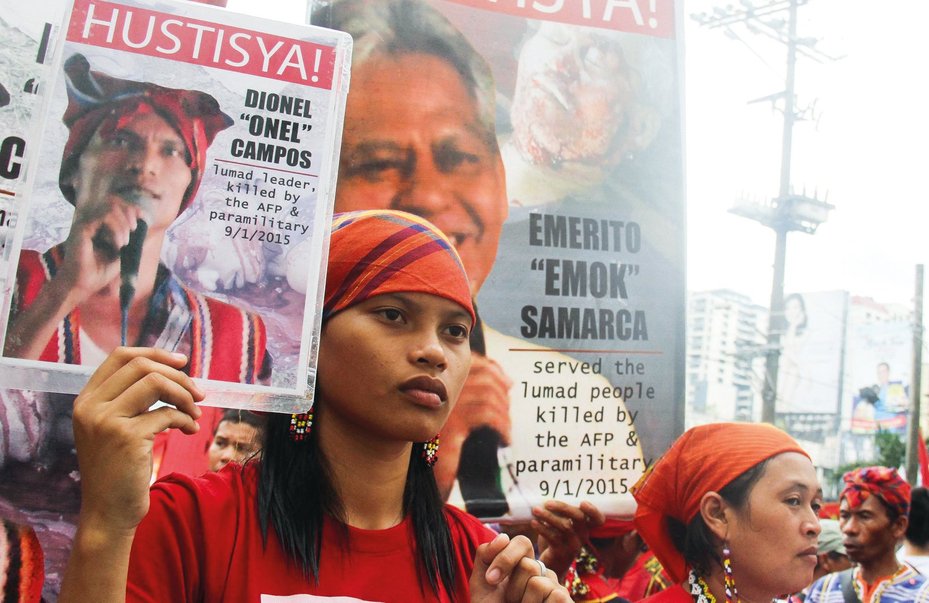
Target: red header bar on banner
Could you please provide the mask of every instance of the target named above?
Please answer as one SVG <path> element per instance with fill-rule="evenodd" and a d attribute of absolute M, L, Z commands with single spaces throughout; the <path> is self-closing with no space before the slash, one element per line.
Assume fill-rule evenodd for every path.
<path fill-rule="evenodd" d="M 601 28 L 667 38 L 673 38 L 675 34 L 675 13 L 673 0 L 448 0 L 454 3 L 495 12 L 528 18 Z"/>
<path fill-rule="evenodd" d="M 75 0 L 67 37 L 71 41 L 232 71 L 327 89 L 331 88 L 335 58 L 335 48 L 261 32 L 243 29 L 220 23 L 186 18 L 180 15 L 155 11 L 98 0 Z"/>

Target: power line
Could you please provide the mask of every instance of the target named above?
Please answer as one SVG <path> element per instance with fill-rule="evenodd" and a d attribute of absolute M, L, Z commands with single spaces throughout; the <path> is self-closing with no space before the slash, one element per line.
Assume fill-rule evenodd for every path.
<path fill-rule="evenodd" d="M 777 394 L 777 381 L 780 351 L 780 329 L 783 311 L 787 232 L 798 231 L 813 234 L 835 206 L 817 198 L 794 193 L 791 186 L 791 159 L 793 124 L 803 116 L 796 108 L 795 73 L 798 54 L 821 62 L 831 58 L 815 49 L 816 40 L 811 38 L 799 38 L 797 34 L 797 10 L 808 0 L 774 0 L 758 6 L 750 0 L 742 0 L 738 5 L 729 5 L 725 8 L 715 6 L 712 11 L 691 15 L 697 22 L 709 28 L 728 28 L 744 25 L 750 32 L 768 37 L 787 47 L 787 67 L 784 89 L 764 98 L 773 102 L 782 101 L 783 125 L 779 192 L 777 196 L 764 203 L 740 203 L 731 209 L 732 213 L 754 220 L 774 230 L 776 235 L 774 268 L 770 301 L 762 411 L 762 422 L 774 423 Z"/>

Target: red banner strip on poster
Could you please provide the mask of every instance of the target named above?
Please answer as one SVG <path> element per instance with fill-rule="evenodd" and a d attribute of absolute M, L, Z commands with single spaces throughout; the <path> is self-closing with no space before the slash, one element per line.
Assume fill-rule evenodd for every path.
<path fill-rule="evenodd" d="M 601 28 L 667 38 L 675 38 L 675 15 L 674 2 L 670 0 L 447 0 L 454 3 L 500 13 L 528 18 Z"/>
<path fill-rule="evenodd" d="M 263 32 L 238 28 L 222 23 L 186 18 L 178 14 L 166 13 L 97 0 L 75 0 L 67 38 L 71 41 L 232 71 L 326 89 L 331 88 L 335 59 L 335 48 Z"/>

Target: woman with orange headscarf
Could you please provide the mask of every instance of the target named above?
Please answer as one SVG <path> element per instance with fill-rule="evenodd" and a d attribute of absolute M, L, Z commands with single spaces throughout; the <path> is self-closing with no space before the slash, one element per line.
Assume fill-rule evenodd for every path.
<path fill-rule="evenodd" d="M 527 602 L 570 603 L 570 595 L 535 557 L 529 539 L 493 534 L 476 519 L 442 503 L 432 469 L 439 446 L 437 434 L 457 400 L 470 366 L 469 332 L 476 321 L 468 280 L 452 243 L 428 221 L 402 212 L 374 210 L 337 214 L 332 225 L 313 410 L 307 414 L 268 416 L 261 457 L 195 478 L 175 473 L 149 487 L 152 435 L 170 427 L 193 434 L 204 395 L 183 371 L 186 357 L 151 348 L 119 348 L 101 365 L 75 403 L 74 426 L 82 489 L 81 515 L 60 601 L 166 602 L 351 600 L 396 603 L 478 601 L 482 603 Z M 149 410 L 155 399 L 174 405 Z"/>
<path fill-rule="evenodd" d="M 822 497 L 812 462 L 806 452 L 787 434 L 767 424 L 723 423 L 699 426 L 685 432 L 635 486 L 634 495 L 638 505 L 635 518 L 636 528 L 677 585 L 644 600 L 650 603 L 768 602 L 785 593 L 798 591 L 810 583 L 817 560 L 818 511 Z"/>

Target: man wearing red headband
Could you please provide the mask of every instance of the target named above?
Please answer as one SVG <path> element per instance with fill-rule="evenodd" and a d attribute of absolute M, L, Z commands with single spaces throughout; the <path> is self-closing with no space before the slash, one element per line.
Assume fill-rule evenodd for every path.
<path fill-rule="evenodd" d="M 198 91 L 171 89 L 148 83 L 121 79 L 93 71 L 84 56 L 74 55 L 65 64 L 69 101 L 63 120 L 69 129 L 58 180 L 63 196 L 76 208 L 67 240 L 42 254 L 26 250 L 21 255 L 4 355 L 20 358 L 74 364 L 95 364 L 119 344 L 157 346 L 190 354 L 190 375 L 225 381 L 252 383 L 266 380 L 270 374 L 262 320 L 222 302 L 196 294 L 177 281 L 159 259 L 166 231 L 196 195 L 205 165 L 207 149 L 217 134 L 233 123 L 211 95 Z M 121 254 L 142 221 L 146 226 L 124 341 L 120 331 Z"/>
<path fill-rule="evenodd" d="M 875 466 L 858 469 L 843 475 L 845 486 L 840 497 L 840 511 L 839 522 L 843 535 L 843 542 L 850 560 L 857 562 L 857 567 L 825 576 L 812 585 L 806 600 L 811 603 L 842 603 L 848 601 L 859 601 L 863 603 L 918 602 L 929 601 L 929 582 L 913 568 L 896 560 L 895 549 L 907 530 L 911 487 L 893 468 Z"/>
<path fill-rule="evenodd" d="M 265 328 L 259 316 L 192 291 L 179 282 L 160 260 L 165 234 L 174 221 L 194 200 L 206 165 L 207 150 L 217 134 L 233 123 L 209 94 L 117 78 L 92 70 L 86 58 L 76 54 L 64 62 L 69 102 L 62 120 L 69 129 L 59 172 L 59 190 L 75 209 L 68 239 L 43 253 L 24 249 L 21 253 L 4 352 L 5 356 L 58 363 L 97 365 L 118 345 L 153 346 L 184 353 L 191 359 L 186 371 L 192 376 L 230 382 L 265 383 L 271 375 Z M 203 424 L 204 442 L 185 442 L 177 461 L 196 453 L 197 467 L 174 464 L 169 453 L 159 474 L 169 470 L 206 471 L 205 449 L 222 412 L 218 411 Z M 127 251 L 135 245 L 135 268 L 127 270 Z"/>

